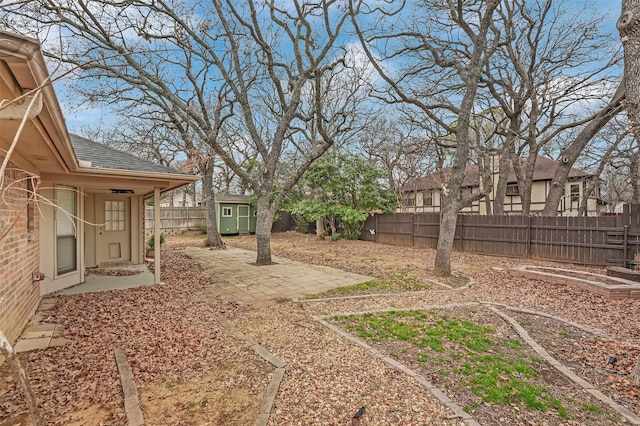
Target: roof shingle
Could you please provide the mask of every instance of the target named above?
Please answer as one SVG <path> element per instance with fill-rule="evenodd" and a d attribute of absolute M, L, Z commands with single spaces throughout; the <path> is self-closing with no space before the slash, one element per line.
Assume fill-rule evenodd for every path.
<path fill-rule="evenodd" d="M 443 175 L 445 181 L 449 179 L 451 171 L 451 167 L 448 167 L 430 174 L 422 178 L 417 179 L 403 186 L 404 190 L 414 190 L 433 189 L 440 188 L 443 180 Z M 539 181 L 552 180 L 554 176 L 559 163 L 547 157 L 537 156 L 534 172 L 533 181 Z M 479 169 L 477 165 L 470 165 L 465 170 L 465 177 L 462 184 L 463 187 L 470 187 L 479 186 Z M 572 168 L 569 174 L 569 178 L 590 176 L 590 174 L 576 168 Z M 508 183 L 518 183 L 512 166 L 508 178 Z M 521 160 L 522 165 L 525 166 L 526 160 Z"/>
<path fill-rule="evenodd" d="M 74 134 L 70 134 L 71 140 L 77 159 L 91 162 L 91 168 L 98 168 L 123 170 L 152 173 L 169 174 L 187 174 L 166 166 L 154 163 L 150 161 L 139 158 L 131 154 L 111 148 L 83 137 Z"/>

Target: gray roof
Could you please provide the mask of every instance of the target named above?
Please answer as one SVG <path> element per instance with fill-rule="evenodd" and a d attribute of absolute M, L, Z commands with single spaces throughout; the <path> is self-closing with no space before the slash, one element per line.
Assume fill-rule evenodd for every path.
<path fill-rule="evenodd" d="M 71 141 L 77 158 L 80 160 L 89 161 L 92 168 L 100 168 L 153 173 L 182 174 L 187 174 L 166 166 L 160 165 L 148 160 L 141 159 L 131 154 L 111 148 L 78 135 L 70 134 Z"/>
<path fill-rule="evenodd" d="M 215 194 L 215 201 L 219 203 L 238 203 L 242 204 L 250 202 L 250 197 L 247 195 L 225 194 Z"/>
<path fill-rule="evenodd" d="M 440 188 L 442 184 L 442 178 L 449 179 L 451 174 L 451 168 L 448 167 L 421 178 L 417 179 L 403 186 L 403 190 L 412 190 L 433 189 Z M 551 159 L 541 156 L 537 156 L 534 169 L 533 181 L 552 181 L 559 163 Z M 470 187 L 479 186 L 480 178 L 479 173 L 479 169 L 477 165 L 466 166 L 465 175 L 462 185 L 464 187 Z M 571 168 L 568 176 L 569 178 L 590 177 L 590 174 L 576 168 Z M 507 180 L 508 183 L 517 183 L 517 179 L 512 165 Z M 521 159 L 521 166 L 526 166 L 526 159 Z"/>

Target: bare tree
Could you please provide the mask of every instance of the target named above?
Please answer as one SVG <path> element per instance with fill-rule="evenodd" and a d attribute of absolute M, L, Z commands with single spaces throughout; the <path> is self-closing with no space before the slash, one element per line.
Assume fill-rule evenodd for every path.
<path fill-rule="evenodd" d="M 376 70 L 389 89 L 384 98 L 412 107 L 419 120 L 423 118 L 441 129 L 442 134 L 455 134 L 455 152 L 453 157 L 450 176 L 442 188 L 441 223 L 434 270 L 439 275 L 447 276 L 451 274 L 451 256 L 458 212 L 465 206 L 485 195 L 480 193 L 462 195 L 460 190 L 470 155 L 470 125 L 481 73 L 495 48 L 499 38 L 498 28 L 493 25 L 493 14 L 500 0 L 479 1 L 471 3 L 461 0 L 436 1 L 424 0 L 412 4 L 411 10 L 395 3 L 384 9 L 382 5 L 370 8 L 364 0 L 352 0 L 350 4 L 355 28 L 363 49 Z M 369 24 L 366 28 L 356 18 L 358 14 L 364 16 Z M 388 61 L 393 61 L 394 67 L 387 67 Z"/>
<path fill-rule="evenodd" d="M 345 149 L 359 141 L 360 134 L 370 129 L 376 108 L 370 102 L 370 93 L 371 81 L 374 77 L 367 63 L 360 60 L 360 53 L 355 49 L 349 49 L 341 62 L 337 62 L 334 67 L 327 69 L 319 79 L 303 93 L 300 111 L 297 117 L 303 126 L 294 128 L 297 132 L 292 137 L 292 142 L 300 147 L 309 146 L 312 151 L 328 137 L 333 141 L 332 149 L 337 150 Z M 324 219 L 317 219 L 316 224 L 316 235 L 321 239 L 327 235 Z M 332 118 L 324 126 L 324 137 L 315 118 L 319 113 Z M 298 168 L 298 161 L 293 159 L 294 168 L 290 169 L 290 173 L 283 176 L 284 180 L 294 171 L 294 175 Z M 308 196 L 313 197 L 322 191 L 318 188 L 312 188 Z"/>
<path fill-rule="evenodd" d="M 375 120 L 370 127 L 361 133 L 360 148 L 370 160 L 385 172 L 389 188 L 395 193 L 399 203 L 402 204 L 401 188 L 411 181 L 422 177 L 438 168 L 437 153 L 438 147 L 434 140 L 435 135 L 428 135 L 420 129 L 410 123 L 406 123 L 400 118 L 394 119 L 383 116 Z"/>
<path fill-rule="evenodd" d="M 540 1 L 516 0 L 502 3 L 497 10 L 499 24 L 504 28 L 504 40 L 485 68 L 482 81 L 487 85 L 489 99 L 485 102 L 497 103 L 503 112 L 502 134 L 504 142 L 500 148 L 500 173 L 494 200 L 494 214 L 503 214 L 507 175 L 512 168 L 517 179 L 523 214 L 529 214 L 531 205 L 531 190 L 537 158 L 541 149 L 572 129 L 592 121 L 597 115 L 590 111 L 603 98 L 610 97 L 611 80 L 619 77 L 607 74 L 616 60 L 610 57 L 612 41 L 602 29 L 603 16 L 590 13 L 586 4 L 578 8 L 570 8 L 567 1 L 559 0 Z M 576 28 L 581 30 L 568 32 L 567 28 Z"/>
<path fill-rule="evenodd" d="M 154 106 L 158 112 L 166 115 L 177 131 L 184 135 L 191 130 L 252 189 L 257 198 L 257 264 L 271 263 L 270 234 L 272 219 L 284 196 L 311 163 L 335 142 L 325 128 L 334 119 L 323 109 L 321 91 L 316 91 L 313 102 L 316 106 L 311 120 L 321 136 L 314 147 L 293 144 L 294 129 L 307 126 L 299 118 L 304 93 L 311 87 L 319 87 L 322 77 L 344 60 L 345 51 L 336 45 L 348 16 L 336 0 L 277 2 L 214 0 L 210 2 L 156 1 L 79 0 L 75 1 L 36 0 L 4 10 L 12 15 L 4 21 L 21 28 L 20 18 L 39 24 L 41 30 L 60 27 L 61 44 L 51 47 L 50 54 L 68 63 L 81 65 L 83 82 L 78 86 L 90 101 L 104 105 L 127 105 L 131 114 L 141 106 Z M 223 123 L 232 116 L 257 154 L 262 168 L 257 174 L 249 174 L 226 147 Z M 293 150 L 299 159 L 299 170 L 277 186 L 275 180 L 283 153 Z M 112 52 L 121 56 L 111 57 Z"/>

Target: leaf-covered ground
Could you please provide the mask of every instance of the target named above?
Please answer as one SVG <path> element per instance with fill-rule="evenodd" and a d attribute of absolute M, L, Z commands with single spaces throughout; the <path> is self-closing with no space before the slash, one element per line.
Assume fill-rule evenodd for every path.
<path fill-rule="evenodd" d="M 270 366 L 220 326 L 215 317 L 233 315 L 239 308 L 234 304 L 195 302 L 191 296 L 210 283 L 197 263 L 177 251 L 164 250 L 162 278 L 166 285 L 100 293 L 60 296 L 52 315 L 47 321 L 64 325 L 63 337 L 72 341 L 64 346 L 24 354 L 19 357 L 26 367 L 47 424 L 89 424 L 120 425 L 126 423 L 120 380 L 114 358 L 114 347 L 120 347 L 126 353 L 141 395 L 143 410 L 149 414 L 149 424 L 201 424 L 197 413 L 205 413 L 207 418 L 215 419 L 218 411 L 238 424 L 252 422 L 271 370 Z M 1 381 L 0 422 L 26 410 L 14 382 Z M 225 390 L 245 404 L 233 404 L 220 397 Z M 10 380 L 6 365 L 2 365 L 2 376 Z M 228 370 L 243 373 L 230 376 L 219 372 Z"/>
<path fill-rule="evenodd" d="M 200 237 L 169 239 L 163 250 L 163 280 L 167 285 L 98 294 L 61 297 L 49 321 L 64 324 L 67 345 L 21 356 L 48 424 L 124 424 L 124 409 L 112 348 L 119 346 L 127 353 L 140 394 L 147 424 L 222 425 L 252 424 L 273 369 L 217 323 L 216 317 L 222 316 L 288 364 L 272 411 L 270 425 L 315 425 L 348 424 L 359 407 L 367 406 L 360 425 L 401 424 L 463 424 L 456 416 L 416 382 L 315 321 L 311 315 L 332 315 L 399 308 L 423 309 L 428 305 L 486 301 L 544 312 L 566 320 L 600 329 L 613 338 L 604 339 L 553 318 L 508 311 L 543 347 L 575 373 L 593 383 L 614 400 L 639 415 L 640 389 L 632 385 L 627 376 L 640 357 L 640 301 L 613 301 L 579 289 L 513 276 L 507 269 L 521 263 L 543 263 L 454 252 L 452 267 L 472 280 L 450 283 L 452 288 L 471 282 L 468 288 L 454 290 L 432 283 L 431 267 L 435 254 L 433 250 L 381 245 L 369 242 L 318 240 L 313 236 L 290 233 L 272 235 L 273 254 L 309 263 L 321 264 L 363 274 L 394 285 L 382 296 L 311 301 L 301 304 L 286 302 L 259 309 L 241 309 L 237 305 L 208 303 L 193 298 L 201 288 L 216 283 L 203 275 L 201 267 L 179 251 L 181 246 L 203 244 Z M 565 419 L 553 407 L 539 413 L 518 406 L 519 413 L 503 414 L 493 404 L 475 399 L 469 389 L 445 391 L 466 398 L 470 409 L 488 424 L 499 424 L 502 417 L 515 424 L 608 424 L 607 407 L 575 397 L 563 405 L 574 412 L 573 418 Z M 28 424 L 23 400 L 5 364 L 0 369 L 0 425 Z M 509 341 L 517 339 L 510 329 L 492 314 L 467 318 L 492 327 Z M 438 377 L 444 390 L 456 384 L 451 375 L 430 372 L 438 368 L 413 360 L 415 365 Z M 402 359 L 412 354 L 389 340 L 379 348 Z M 256 246 L 254 237 L 225 238 L 226 244 L 250 249 Z M 400 289 L 402 283 L 418 283 L 417 292 Z M 550 381 L 575 393 L 575 389 L 557 378 Z M 555 377 L 556 372 L 540 368 L 542 377 Z M 606 362 L 612 355 L 619 361 L 613 367 Z M 562 265 L 581 270 L 580 265 Z"/>

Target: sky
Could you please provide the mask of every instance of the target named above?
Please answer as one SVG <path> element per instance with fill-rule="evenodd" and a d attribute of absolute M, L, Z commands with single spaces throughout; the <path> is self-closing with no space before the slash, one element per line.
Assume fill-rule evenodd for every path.
<path fill-rule="evenodd" d="M 93 128 L 117 126 L 123 124 L 118 122 L 119 118 L 109 113 L 108 109 L 97 106 L 91 107 L 79 104 L 73 95 L 74 89 L 74 83 L 67 79 L 62 79 L 54 84 L 63 112 L 66 118 L 69 131 L 73 133 L 82 133 L 84 128 Z M 595 0 L 594 5 L 597 9 L 599 14 L 603 16 L 607 16 L 606 24 L 608 31 L 615 35 L 617 34 L 615 24 L 620 12 L 620 2 L 609 0 Z M 579 0 L 570 0 L 578 4 L 584 4 Z M 55 39 L 56 34 L 50 34 L 51 39 Z"/>

